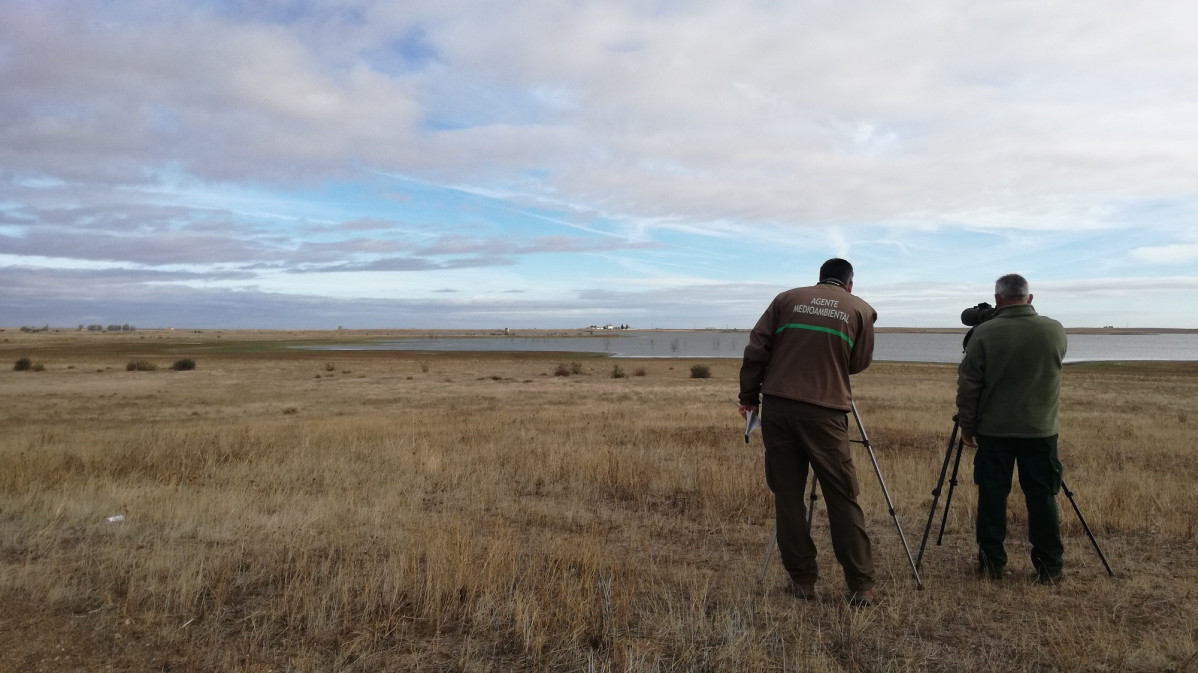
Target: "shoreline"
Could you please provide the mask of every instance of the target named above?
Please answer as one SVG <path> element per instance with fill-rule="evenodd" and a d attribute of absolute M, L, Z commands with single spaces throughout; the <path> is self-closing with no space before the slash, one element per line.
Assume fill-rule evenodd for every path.
<path fill-rule="evenodd" d="M 679 336 L 689 334 L 744 334 L 733 330 L 705 330 L 543 331 L 413 330 L 139 330 L 122 332 L 52 331 L 0 332 L 0 353 L 12 358 L 29 357 L 47 361 L 86 356 L 110 357 L 252 355 L 283 357 L 348 357 L 398 357 L 402 354 L 417 354 L 423 357 L 442 357 L 457 353 L 473 358 L 519 357 L 524 358 L 597 358 L 617 360 L 691 360 L 702 361 L 739 360 L 740 354 L 619 354 L 608 351 L 580 351 L 567 347 L 556 350 L 526 350 L 518 348 L 448 348 L 390 349 L 378 347 L 379 342 L 390 340 L 425 339 L 533 339 L 634 338 L 647 335 Z M 1096 357 L 1090 353 L 1065 362 L 1069 366 L 1117 363 L 1139 364 L 1196 362 L 1191 358 Z M 1198 331 L 1178 329 L 1152 331 L 1114 328 L 1091 330 L 1067 330 L 1070 334 L 1090 336 L 1133 336 L 1190 334 Z M 964 335 L 967 329 L 879 328 L 879 334 L 905 334 Z M 958 361 L 889 359 L 876 357 L 878 363 L 956 365 Z"/>

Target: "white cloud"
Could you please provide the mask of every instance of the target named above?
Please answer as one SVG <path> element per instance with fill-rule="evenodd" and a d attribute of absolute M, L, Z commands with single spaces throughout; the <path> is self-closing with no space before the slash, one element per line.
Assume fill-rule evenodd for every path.
<path fill-rule="evenodd" d="M 132 264 L 292 265 L 311 263 L 434 274 L 411 287 L 459 289 L 490 280 L 462 269 L 506 265 L 506 290 L 534 288 L 612 248 L 631 281 L 659 282 L 660 269 L 682 266 L 696 284 L 802 276 L 815 260 L 837 255 L 859 258 L 873 281 L 991 273 L 1010 264 L 1028 264 L 1034 278 L 1083 280 L 1149 262 L 1160 273 L 1190 272 L 1198 253 L 1188 232 L 1198 200 L 1198 49 L 1190 34 L 1198 6 L 1161 0 L 1138 3 L 1072 0 L 1054 3 L 931 0 L 916 5 L 879 2 L 593 2 L 452 0 L 171 3 L 0 0 L 0 242 L 10 254 L 84 260 L 120 256 Z M 445 187 L 440 210 L 413 199 L 397 200 L 382 214 L 326 201 L 328 183 L 371 182 L 383 173 Z M 449 260 L 419 254 L 435 237 L 456 235 L 496 254 Z M 271 288 L 308 293 L 316 283 L 275 274 Z M 557 257 L 544 267 L 509 256 Z M 565 229 L 579 239 L 553 240 Z"/>
<path fill-rule="evenodd" d="M 1135 259 L 1151 263 L 1175 265 L 1198 262 L 1198 243 L 1179 243 L 1159 246 L 1149 246 L 1137 248 L 1130 253 Z"/>
<path fill-rule="evenodd" d="M 1154 2 L 1130 12 L 1121 4 L 1068 3 L 1064 5 L 928 3 L 919 11 L 883 3 L 704 4 L 664 11 L 628 3 L 519 3 L 514 6 L 451 2 L 438 9 L 417 4 L 408 12 L 360 2 L 361 22 L 239 23 L 198 12 L 145 17 L 97 30 L 85 3 L 74 11 L 20 11 L 5 35 L 13 44 L 8 91 L 25 112 L 72 104 L 83 125 L 55 115 L 17 115 L 3 143 L 54 174 L 66 174 L 63 155 L 94 157 L 92 171 L 112 162 L 179 162 L 208 177 L 270 178 L 346 169 L 359 162 L 462 181 L 495 180 L 521 167 L 549 168 L 544 186 L 598 212 L 693 220 L 746 219 L 788 225 L 898 217 L 933 211 L 960 220 L 988 211 L 1068 229 L 1097 223 L 1059 214 L 1131 190 L 1165 196 L 1194 187 L 1197 99 L 1161 98 L 1169 87 L 1190 82 L 1194 52 L 1181 29 L 1192 10 Z M 398 74 L 373 70 L 365 56 L 418 25 L 437 56 L 435 66 Z M 422 125 L 432 114 L 473 119 L 476 126 L 429 133 Z"/>

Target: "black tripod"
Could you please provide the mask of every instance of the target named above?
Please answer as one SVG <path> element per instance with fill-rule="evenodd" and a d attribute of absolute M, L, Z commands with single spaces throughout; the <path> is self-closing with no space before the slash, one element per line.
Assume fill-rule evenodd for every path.
<path fill-rule="evenodd" d="M 947 469 L 955 447 L 956 452 L 946 500 L 936 544 L 940 546 L 943 538 L 952 496 L 958 481 L 958 472 L 964 445 L 964 437 L 958 437 L 960 427 L 958 417 L 954 415 L 953 419 L 954 423 L 947 445 L 937 484 L 932 492 L 933 498 L 915 566 L 917 570 L 921 565 L 938 502 L 947 473 Z M 1062 479 L 1061 486 L 1080 522 L 1109 576 L 1115 576 L 1075 500 L 1072 492 Z"/>
<path fill-rule="evenodd" d="M 850 439 L 851 442 L 861 444 L 866 448 L 869 455 L 886 501 L 889 513 L 893 520 L 912 569 L 914 579 L 918 589 L 923 590 L 922 581 L 920 577 L 918 567 L 909 547 L 874 452 L 854 401 L 851 401 L 852 411 L 861 438 L 860 440 Z M 763 581 L 777 539 L 775 530 L 771 535 L 767 545 L 759 580 Z M 813 511 L 816 498 L 816 479 L 814 474 L 811 474 L 812 484 L 810 496 L 810 503 L 807 514 L 809 529 L 813 519 Z"/>

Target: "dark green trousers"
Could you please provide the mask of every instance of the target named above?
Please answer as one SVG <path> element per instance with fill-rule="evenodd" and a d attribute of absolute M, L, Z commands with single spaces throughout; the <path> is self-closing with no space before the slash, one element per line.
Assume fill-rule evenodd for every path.
<path fill-rule="evenodd" d="M 1019 483 L 1024 495 L 1028 516 L 1028 538 L 1031 545 L 1032 565 L 1041 577 L 1056 578 L 1063 568 L 1063 546 L 1061 541 L 1059 515 L 1055 497 L 1061 488 L 1062 469 L 1057 452 L 1057 435 L 1041 438 L 1012 438 L 981 436 L 977 437 L 978 447 L 974 461 L 974 481 L 978 488 L 976 535 L 980 570 L 999 573 L 1008 562 L 1004 544 L 1007 522 L 1007 501 L 1011 488 L 1014 467 L 1018 465 Z"/>
<path fill-rule="evenodd" d="M 767 482 L 775 498 L 777 542 L 782 562 L 794 582 L 813 585 L 818 578 L 815 547 L 807 522 L 804 498 L 809 465 L 813 470 L 822 491 L 828 514 L 834 553 L 843 570 L 847 586 L 853 592 L 864 591 L 874 587 L 874 568 L 870 540 L 865 529 L 863 512 L 857 504 L 858 484 L 850 451 L 846 412 L 766 395 L 762 407 L 762 429 L 765 448 L 765 469 Z"/>

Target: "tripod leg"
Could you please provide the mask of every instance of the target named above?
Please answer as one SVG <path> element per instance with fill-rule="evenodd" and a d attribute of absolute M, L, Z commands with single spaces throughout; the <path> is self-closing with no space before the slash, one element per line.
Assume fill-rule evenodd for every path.
<path fill-rule="evenodd" d="M 816 477 L 813 469 L 811 476 L 812 483 L 809 498 L 809 502 L 807 514 L 807 520 L 808 530 L 810 531 L 813 521 L 813 513 L 815 504 L 817 499 L 817 495 L 816 491 L 817 483 Z"/>
<path fill-rule="evenodd" d="M 860 443 L 864 445 L 870 457 L 888 506 L 889 512 L 893 520 L 913 571 L 913 575 L 918 589 L 923 590 L 918 568 L 912 555 L 898 518 L 875 455 L 855 404 L 853 400 L 852 410 L 861 438 Z"/>
<path fill-rule="evenodd" d="M 932 491 L 933 499 L 925 527 L 916 561 L 916 568 L 920 568 L 938 502 L 946 475 L 948 466 L 959 428 L 958 420 L 954 415 L 954 423 L 948 443 L 936 486 Z"/>
<path fill-rule="evenodd" d="M 957 452 L 952 473 L 950 480 L 950 484 L 945 503 L 945 507 L 937 540 L 937 546 L 941 545 L 946 525 L 949 509 L 951 504 L 952 496 L 958 483 L 958 475 L 960 462 L 963 449 L 963 440 L 960 440 L 957 447 Z"/>
<path fill-rule="evenodd" d="M 777 540 L 776 531 L 772 531 L 770 535 L 765 551 L 759 576 L 759 582 L 764 582 L 769 563 Z"/>
<path fill-rule="evenodd" d="M 1073 492 L 1068 488 L 1062 479 L 1062 489 L 1069 500 L 1078 518 L 1104 566 L 1109 576 L 1113 577 L 1114 574 L 1105 556 L 1099 546 L 1090 528 L 1084 518 L 1073 496 Z"/>

